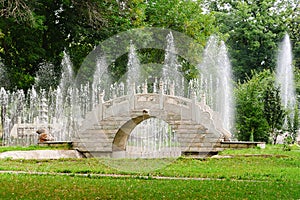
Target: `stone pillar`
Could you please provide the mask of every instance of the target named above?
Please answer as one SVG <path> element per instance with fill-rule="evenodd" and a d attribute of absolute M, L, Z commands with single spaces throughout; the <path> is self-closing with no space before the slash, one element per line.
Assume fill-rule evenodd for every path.
<path fill-rule="evenodd" d="M 164 84 L 162 80 L 160 80 L 159 85 L 159 95 L 160 109 L 163 109 L 164 105 L 164 98 L 163 100 L 164 96 L 163 97 L 164 93 Z"/>
<path fill-rule="evenodd" d="M 201 103 L 204 105 L 206 105 L 206 96 L 203 92 L 201 99 Z"/>
<path fill-rule="evenodd" d="M 105 91 L 103 91 L 103 92 L 99 94 L 99 98 L 98 113 L 98 119 L 101 120 L 103 119 L 103 109 L 104 97 Z"/>
<path fill-rule="evenodd" d="M 40 107 L 40 123 L 45 124 L 49 123 L 48 122 L 48 106 L 46 102 L 47 101 L 45 97 L 42 97 Z"/>
<path fill-rule="evenodd" d="M 191 95 L 192 99 L 192 110 L 191 108 L 192 120 L 195 121 L 196 121 L 196 101 L 197 103 L 196 96 L 196 92 L 194 91 L 192 91 L 192 97 Z"/>
<path fill-rule="evenodd" d="M 157 77 L 155 77 L 155 80 L 153 84 L 153 93 L 157 93 Z"/>
<path fill-rule="evenodd" d="M 148 89 L 147 82 L 146 80 L 144 84 L 143 82 L 142 88 L 142 92 L 143 94 L 147 94 L 148 93 Z"/>
<path fill-rule="evenodd" d="M 170 95 L 173 96 L 175 95 L 175 87 L 174 80 L 170 85 Z"/>
<path fill-rule="evenodd" d="M 130 109 L 128 110 L 134 110 L 135 106 L 135 96 L 136 92 L 135 91 L 135 84 L 133 81 L 133 84 L 132 82 L 130 86 L 131 90 L 130 88 L 129 99 Z"/>

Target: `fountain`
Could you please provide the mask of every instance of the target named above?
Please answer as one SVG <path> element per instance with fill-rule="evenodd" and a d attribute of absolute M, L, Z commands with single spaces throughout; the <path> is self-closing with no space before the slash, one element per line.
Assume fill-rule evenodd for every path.
<path fill-rule="evenodd" d="M 208 152 L 213 147 L 209 137 L 203 140 L 203 135 L 199 134 L 209 130 L 215 134 L 217 130 L 213 128 L 212 123 L 218 123 L 217 114 L 209 106 L 219 110 L 224 116 L 232 112 L 226 108 L 232 104 L 231 96 L 225 96 L 231 92 L 230 81 L 230 67 L 224 43 L 219 44 L 215 38 L 210 40 L 204 54 L 204 61 L 200 67 L 201 75 L 199 79 L 190 82 L 188 86 L 183 85 L 189 81 L 184 81 L 182 74 L 180 73 L 181 67 L 177 59 L 177 52 L 173 33 L 169 32 L 166 38 L 165 57 L 161 73 L 155 78 L 153 83 L 147 82 L 148 77 L 141 81 L 141 65 L 138 60 L 136 50 L 132 41 L 129 45 L 129 52 L 127 75 L 122 82 L 111 83 L 108 73 L 108 66 L 113 62 L 111 57 L 105 56 L 103 52 L 93 54 L 93 59 L 83 65 L 91 71 L 84 75 L 84 81 L 79 80 L 77 85 L 70 84 L 73 78 L 72 67 L 69 57 L 65 54 L 62 64 L 63 76 L 57 88 L 52 88 L 48 90 L 32 87 L 25 96 L 22 90 L 11 93 L 1 88 L 0 99 L 1 105 L 6 111 L 4 120 L 5 136 L 3 142 L 6 146 L 18 144 L 28 145 L 36 135 L 34 130 L 41 127 L 47 128 L 58 141 L 74 141 L 74 137 L 82 136 L 79 132 L 83 130 L 96 130 L 103 125 L 98 123 L 102 120 L 104 115 L 111 116 L 118 112 L 122 114 L 130 112 L 127 107 L 116 107 L 125 102 L 133 102 L 130 107 L 139 101 L 144 101 L 143 107 L 147 105 L 152 109 L 156 108 L 158 102 L 161 111 L 165 105 L 169 105 L 168 109 L 175 107 L 173 111 L 178 114 L 161 113 L 158 117 L 152 116 L 141 121 L 134 122 L 136 127 L 127 136 L 128 156 L 137 157 L 132 154 L 132 150 L 140 152 L 140 157 L 178 157 L 182 151 L 177 134 L 183 134 L 183 132 L 177 133 L 175 129 L 183 131 L 186 126 L 188 131 L 194 135 L 189 138 L 193 143 L 187 151 L 199 148 L 199 141 L 208 142 L 210 146 L 206 147 Z M 118 123 L 130 121 L 130 117 L 109 122 L 111 127 L 117 127 Z M 111 137 L 103 134 L 103 141 L 110 141 Z M 143 115 L 147 116 L 147 109 L 142 109 Z M 200 123 L 204 123 L 208 127 L 206 131 Z M 219 132 L 224 130 L 217 124 Z M 211 62 L 216 55 L 215 63 Z M 165 117 L 165 120 L 159 118 L 159 116 Z M 88 68 L 91 64 L 93 70 Z M 216 119 L 211 123 L 210 119 Z M 230 124 L 230 120 L 224 124 Z M 102 132 L 108 131 L 103 128 Z M 217 88 L 223 86 L 221 90 Z M 172 128 L 169 123 L 173 123 Z"/>
<path fill-rule="evenodd" d="M 174 84 L 174 88 L 175 86 L 177 91 L 176 95 L 183 96 L 184 96 L 184 79 L 181 73 L 180 72 L 181 66 L 178 61 L 177 58 L 177 53 L 172 32 L 171 32 L 166 36 L 167 45 L 165 49 L 165 56 L 164 63 L 162 71 L 162 80 L 165 80 L 169 85 Z"/>
<path fill-rule="evenodd" d="M 63 95 L 66 95 L 68 88 L 70 88 L 72 85 L 74 80 L 73 69 L 72 63 L 69 55 L 64 51 L 64 54 L 61 65 L 62 65 L 62 72 L 59 84 L 59 88 L 60 88 Z"/>
<path fill-rule="evenodd" d="M 130 42 L 130 47 L 128 55 L 127 74 L 127 81 L 129 84 L 133 84 L 137 85 L 141 84 L 141 71 L 140 62 L 137 55 L 136 50 L 131 40 Z"/>
<path fill-rule="evenodd" d="M 292 47 L 289 36 L 288 34 L 285 34 L 283 41 L 280 43 L 279 48 L 277 60 L 276 73 L 276 85 L 280 88 L 280 92 L 281 102 L 285 110 L 289 112 L 288 116 L 285 117 L 284 128 L 288 128 L 288 117 L 293 120 L 295 112 L 294 111 L 296 103 L 296 95 L 295 91 L 294 78 L 292 60 Z M 285 134 L 281 135 L 277 135 L 277 143 L 283 143 L 284 141 L 284 137 L 287 135 Z M 298 135 L 294 135 L 295 139 L 296 141 L 297 136 Z M 299 138 L 299 133 L 298 136 Z"/>
<path fill-rule="evenodd" d="M 56 141 L 65 140 L 69 140 L 72 138 L 73 126 L 71 126 L 73 120 L 71 111 L 72 105 L 71 98 L 72 94 L 71 83 L 71 76 L 69 57 L 65 54 L 62 64 L 64 69 L 62 73 L 63 74 L 60 85 L 56 89 L 50 88 L 51 79 L 50 77 L 54 75 L 54 70 L 53 65 L 47 63 L 40 66 L 40 69 L 37 73 L 37 77 L 35 81 L 35 85 L 27 91 L 26 96 L 23 90 L 7 91 L 3 88 L 1 88 L 0 97 L 2 116 L 1 116 L 3 127 L 3 145 L 28 145 L 37 143 L 37 135 L 35 131 L 41 128 L 45 129 L 54 136 Z M 50 87 L 47 91 L 41 87 L 46 85 Z"/>
<path fill-rule="evenodd" d="M 290 39 L 288 34 L 286 34 L 282 42 L 279 47 L 278 58 L 277 57 L 276 78 L 276 83 L 280 88 L 280 94 L 283 107 L 288 110 L 293 110 L 296 102 L 296 97 L 295 93 L 294 80 L 293 70 L 292 59 L 292 49 Z"/>
<path fill-rule="evenodd" d="M 201 76 L 199 80 L 198 87 L 199 92 L 198 95 L 203 95 L 204 93 L 207 97 L 207 104 L 215 110 L 220 113 L 224 128 L 230 131 L 233 126 L 234 120 L 234 106 L 233 93 L 232 78 L 231 65 L 228 56 L 227 50 L 225 45 L 223 41 L 219 42 L 218 38 L 215 36 L 211 36 L 204 51 L 203 62 L 198 66 L 201 73 Z"/>
<path fill-rule="evenodd" d="M 35 82 L 33 87 L 39 90 L 39 89 L 43 89 L 53 87 L 53 85 L 57 85 L 58 81 L 58 78 L 56 78 L 57 76 L 55 72 L 55 67 L 53 64 L 49 63 L 41 63 L 38 68 L 40 69 L 36 72 Z"/>
<path fill-rule="evenodd" d="M 129 138 L 127 142 L 126 153 L 126 157 L 131 158 L 152 158 L 177 157 L 181 155 L 181 152 L 179 147 L 179 143 L 174 132 L 169 124 L 162 120 L 155 118 L 150 118 L 143 121 L 133 129 Z"/>

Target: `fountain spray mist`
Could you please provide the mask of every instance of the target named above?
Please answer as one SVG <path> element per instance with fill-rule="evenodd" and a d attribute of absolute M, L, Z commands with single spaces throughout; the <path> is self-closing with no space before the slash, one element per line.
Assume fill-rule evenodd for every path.
<path fill-rule="evenodd" d="M 227 50 L 224 42 L 219 40 L 216 36 L 211 36 L 206 46 L 203 57 L 203 62 L 198 67 L 201 74 L 201 92 L 199 93 L 204 93 L 206 95 L 207 103 L 210 107 L 220 113 L 221 119 L 223 123 L 224 128 L 230 131 L 233 126 L 234 120 L 234 104 L 232 80 L 232 72 Z"/>
<path fill-rule="evenodd" d="M 294 108 L 296 100 L 294 83 L 294 79 L 292 61 L 292 49 L 290 39 L 288 34 L 286 34 L 284 38 L 279 47 L 278 57 L 277 57 L 276 78 L 276 84 L 280 87 L 280 91 L 282 104 L 283 105 L 285 109 L 291 110 Z"/>

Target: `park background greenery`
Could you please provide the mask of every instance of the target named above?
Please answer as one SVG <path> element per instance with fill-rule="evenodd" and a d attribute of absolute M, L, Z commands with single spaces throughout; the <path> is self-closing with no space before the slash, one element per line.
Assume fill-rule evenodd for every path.
<path fill-rule="evenodd" d="M 278 89 L 274 85 L 274 72 L 278 46 L 286 32 L 290 35 L 293 47 L 295 77 L 297 96 L 300 92 L 300 8 L 298 0 L 248 0 L 244 1 L 226 0 L 203 0 L 193 1 L 175 0 L 171 1 L 159 0 L 126 0 L 122 1 L 98 0 L 81 1 L 77 0 L 2 0 L 0 4 L 0 86 L 12 90 L 19 88 L 26 90 L 34 84 L 37 73 L 43 65 L 52 64 L 54 68 L 54 76 L 49 85 L 55 86 L 60 79 L 61 63 L 64 50 L 68 53 L 72 60 L 76 74 L 83 60 L 93 48 L 106 39 L 118 33 L 135 28 L 152 27 L 163 27 L 182 32 L 195 40 L 204 48 L 209 37 L 214 34 L 225 41 L 229 52 L 235 79 L 235 94 L 237 106 L 237 137 L 241 140 L 268 141 L 272 133 L 282 125 L 278 120 L 269 121 L 270 116 L 282 116 Z M 266 149 L 227 150 L 220 153 L 224 156 L 231 154 L 231 158 L 208 158 L 204 159 L 178 158 L 166 166 L 152 171 L 135 173 L 125 170 L 121 171 L 106 165 L 107 159 L 13 160 L 8 158 L 0 160 L 0 171 L 6 171 L 0 177 L 0 199 L 164 199 L 286 199 L 300 199 L 299 154 L 299 146 L 267 145 Z M 163 52 L 146 49 L 138 52 L 142 63 L 163 61 Z M 117 80 L 126 71 L 127 55 L 120 58 L 110 70 Z M 183 65 L 185 76 L 190 79 L 196 76 L 193 66 Z M 1 147 L 0 151 L 15 150 L 35 150 L 43 147 Z M 154 179 L 158 176 L 183 178 L 204 178 L 204 180 L 164 180 Z M 290 119 L 289 132 L 293 132 L 297 126 L 298 118 Z M 119 174 L 130 176 L 116 178 L 98 176 L 105 174 Z M 127 162 L 143 162 L 145 166 L 151 164 L 151 159 L 138 159 Z M 8 170 L 13 173 L 24 172 L 24 174 L 9 174 Z M 283 112 L 298 112 L 296 110 Z M 274 112 L 274 105 L 278 112 Z M 271 106 L 268 102 L 274 102 Z M 124 163 L 124 159 L 118 161 Z"/>
<path fill-rule="evenodd" d="M 19 88 L 26 90 L 35 83 L 35 78 L 40 68 L 44 65 L 50 64 L 54 66 L 53 78 L 47 83 L 53 87 L 58 84 L 60 78 L 61 64 L 64 51 L 70 55 L 76 74 L 83 60 L 94 47 L 106 39 L 118 33 L 135 28 L 152 27 L 160 27 L 167 28 L 181 32 L 191 37 L 204 48 L 210 36 L 215 35 L 224 40 L 228 48 L 232 65 L 235 84 L 235 96 L 237 105 L 235 135 L 240 140 L 246 140 L 274 142 L 274 135 L 279 134 L 282 129 L 284 116 L 289 112 L 298 113 L 297 109 L 291 111 L 283 110 L 278 93 L 278 89 L 274 85 L 274 72 L 279 44 L 285 34 L 289 33 L 293 46 L 295 76 L 297 95 L 300 91 L 300 10 L 299 1 L 295 0 L 259 0 L 236 1 L 232 0 L 217 0 L 209 1 L 205 0 L 191 1 L 176 0 L 172 1 L 156 0 L 126 0 L 122 1 L 96 0 L 81 1 L 77 0 L 48 0 L 44 1 L 9 0 L 0 2 L 0 55 L 1 71 L 0 86 L 12 90 Z M 163 52 L 148 49 L 138 51 L 141 63 L 163 62 Z M 116 80 L 126 72 L 127 55 L 123 55 L 109 69 Z M 182 70 L 187 79 L 191 79 L 196 77 L 195 67 L 188 64 L 183 61 Z M 298 127 L 298 118 L 289 119 L 289 126 L 285 127 L 291 134 L 293 143 L 295 140 L 295 131 Z"/>

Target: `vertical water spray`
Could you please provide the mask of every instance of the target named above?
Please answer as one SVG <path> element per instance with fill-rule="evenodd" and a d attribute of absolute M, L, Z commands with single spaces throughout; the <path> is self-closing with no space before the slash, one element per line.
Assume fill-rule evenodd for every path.
<path fill-rule="evenodd" d="M 55 67 L 53 64 L 44 62 L 46 63 L 40 63 L 39 65 L 39 69 L 36 74 L 35 80 L 34 87 L 38 89 L 47 89 L 53 86 L 53 82 L 55 86 L 57 84 L 57 80 L 55 72 Z"/>
<path fill-rule="evenodd" d="M 232 76 L 231 65 L 228 57 L 228 53 L 224 41 L 219 42 L 219 39 L 215 36 L 211 36 L 208 42 L 204 51 L 203 58 L 203 62 L 198 67 L 201 74 L 201 91 L 206 94 L 207 103 L 209 106 L 220 113 L 224 128 L 229 130 L 233 127 L 234 117 L 234 104 L 233 95 Z"/>
<path fill-rule="evenodd" d="M 98 102 L 99 104 L 99 98 L 98 94 L 102 93 L 103 92 L 108 89 L 110 84 L 111 84 L 110 78 L 107 71 L 107 66 L 108 68 L 106 61 L 105 56 L 100 56 L 96 58 L 96 68 L 93 76 L 92 89 L 92 97 L 91 97 L 93 108 Z"/>
<path fill-rule="evenodd" d="M 208 41 L 204 50 L 202 63 L 198 66 L 200 72 L 202 76 L 202 79 L 203 85 L 201 85 L 203 92 L 206 96 L 207 102 L 206 102 L 211 108 L 216 109 L 216 103 L 215 103 L 217 91 L 216 93 L 216 86 L 215 84 L 218 78 L 217 66 L 218 66 L 217 58 L 218 52 L 218 41 L 217 37 L 213 36 L 211 36 Z"/>
<path fill-rule="evenodd" d="M 292 61 L 292 49 L 290 39 L 288 34 L 286 34 L 284 38 L 279 47 L 278 57 L 277 57 L 276 78 L 276 83 L 280 88 L 280 92 L 282 104 L 283 105 L 285 109 L 292 110 L 294 107 L 296 101 L 294 83 L 294 79 Z"/>
<path fill-rule="evenodd" d="M 134 83 L 137 85 L 141 84 L 141 75 L 140 64 L 136 51 L 134 44 L 133 44 L 131 40 L 130 45 L 130 47 L 128 56 L 127 73 L 127 81 L 129 84 L 133 84 Z"/>
<path fill-rule="evenodd" d="M 165 56 L 164 63 L 162 71 L 162 79 L 169 85 L 174 82 L 176 90 L 176 95 L 183 96 L 183 87 L 184 89 L 183 82 L 183 77 L 180 73 L 179 71 L 181 67 L 181 66 L 178 62 L 177 58 L 177 54 L 173 35 L 171 31 L 167 36 L 166 38 L 167 42 L 167 45 L 165 51 Z"/>
<path fill-rule="evenodd" d="M 219 48 L 218 61 L 218 75 L 220 82 L 218 86 L 220 90 L 219 96 L 217 99 L 219 107 L 219 112 L 220 112 L 223 123 L 225 129 L 229 130 L 232 128 L 234 121 L 234 99 L 233 95 L 232 76 L 231 63 L 230 63 L 227 50 L 224 42 L 222 40 Z"/>
<path fill-rule="evenodd" d="M 135 127 L 131 133 L 127 142 L 126 151 L 127 157 L 134 158 L 157 158 L 172 157 L 176 157 L 180 156 L 181 152 L 179 147 L 179 143 L 177 138 L 175 132 L 173 132 L 171 126 L 163 120 L 155 118 L 150 118 L 143 121 Z"/>
<path fill-rule="evenodd" d="M 61 78 L 60 80 L 58 88 L 57 86 L 55 97 L 56 101 L 56 105 L 55 109 L 56 111 L 55 118 L 56 122 L 53 122 L 56 124 L 54 129 L 60 130 L 61 131 L 57 131 L 59 136 L 56 137 L 60 140 L 65 139 L 63 140 L 68 140 L 71 136 L 72 128 L 70 124 L 72 124 L 73 118 L 73 99 L 74 95 L 73 94 L 73 81 L 74 77 L 73 72 L 73 68 L 71 60 L 69 55 L 65 52 L 61 63 L 62 69 Z"/>
<path fill-rule="evenodd" d="M 61 64 L 62 66 L 62 73 L 61 78 L 59 84 L 59 86 L 64 96 L 70 86 L 72 85 L 73 81 L 73 69 L 71 60 L 69 55 L 65 52 L 64 53 L 63 59 Z"/>

